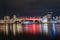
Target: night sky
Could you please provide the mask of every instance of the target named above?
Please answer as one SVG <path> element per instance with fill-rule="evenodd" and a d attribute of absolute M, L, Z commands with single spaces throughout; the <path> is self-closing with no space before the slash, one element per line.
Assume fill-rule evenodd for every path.
<path fill-rule="evenodd" d="M 7 15 L 11 16 L 15 14 L 18 16 L 41 16 L 45 14 L 45 12 L 53 12 L 54 17 L 55 16 L 60 15 L 60 1 L 58 0 L 0 0 L 0 18 L 2 18 Z"/>

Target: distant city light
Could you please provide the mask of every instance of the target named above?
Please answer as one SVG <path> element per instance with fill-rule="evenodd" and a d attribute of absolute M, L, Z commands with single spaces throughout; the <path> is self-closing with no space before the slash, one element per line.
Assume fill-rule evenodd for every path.
<path fill-rule="evenodd" d="M 23 33 L 21 34 L 25 33 L 32 34 L 39 34 L 44 33 L 42 34 L 48 35 L 52 34 L 52 30 L 53 31 L 53 34 L 57 35 L 55 34 L 57 30 L 57 33 L 60 33 L 60 32 L 57 28 L 59 27 L 60 21 L 60 16 L 52 17 L 51 18 L 51 14 L 48 14 L 46 15 L 41 18 L 41 16 L 37 16 L 39 17 L 35 16 L 31 17 L 32 16 L 28 17 L 19 17 L 19 18 L 15 15 L 14 14 L 12 19 L 11 17 L 11 20 L 9 16 L 5 16 L 4 19 L 5 20 L 0 20 L 0 32 L 2 32 L 6 35 L 9 35 L 9 32 L 13 33 L 14 36 L 16 36 L 17 32 L 19 34 Z M 52 13 L 52 12 L 51 11 L 51 13 Z M 56 26 L 55 27 L 55 25 L 56 25 Z"/>

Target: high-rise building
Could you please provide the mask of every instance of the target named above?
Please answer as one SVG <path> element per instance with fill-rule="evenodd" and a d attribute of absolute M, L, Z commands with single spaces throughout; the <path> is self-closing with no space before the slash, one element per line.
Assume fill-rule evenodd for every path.
<path fill-rule="evenodd" d="M 56 21 L 60 20 L 59 19 L 58 15 L 57 17 L 56 15 Z"/>
<path fill-rule="evenodd" d="M 52 20 L 52 14 L 50 13 L 47 14 L 48 26 L 48 34 L 50 35 L 52 32 L 52 24 L 50 23 Z"/>
<path fill-rule="evenodd" d="M 60 17 L 59 15 L 59 19 L 60 21 Z"/>
<path fill-rule="evenodd" d="M 10 16 L 6 16 L 4 17 L 5 25 L 5 31 L 7 36 L 10 30 L 9 31 L 10 28 L 10 24 L 9 26 L 10 20 Z"/>

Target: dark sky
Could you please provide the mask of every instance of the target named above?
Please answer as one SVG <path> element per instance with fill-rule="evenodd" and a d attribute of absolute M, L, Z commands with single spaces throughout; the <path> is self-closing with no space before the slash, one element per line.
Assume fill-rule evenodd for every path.
<path fill-rule="evenodd" d="M 0 18 L 6 15 L 8 15 L 13 16 L 11 15 L 15 14 L 19 16 L 39 16 L 45 14 L 43 13 L 50 11 L 48 12 L 52 11 L 54 15 L 60 15 L 59 12 L 60 14 L 60 1 L 58 0 L 0 0 Z"/>

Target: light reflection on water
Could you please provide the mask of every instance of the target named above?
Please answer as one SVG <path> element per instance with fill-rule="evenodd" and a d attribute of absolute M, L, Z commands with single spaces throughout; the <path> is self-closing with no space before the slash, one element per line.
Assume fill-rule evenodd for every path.
<path fill-rule="evenodd" d="M 17 24 L 0 24 L 0 32 L 2 32 L 6 35 L 10 34 L 8 33 L 10 32 L 14 34 L 12 35 L 16 35 L 16 32 L 20 33 L 24 30 L 22 30 L 22 25 L 20 24 L 15 25 Z"/>
<path fill-rule="evenodd" d="M 16 36 L 17 33 L 23 33 L 23 28 L 22 24 L 17 23 L 19 24 L 17 24 L 13 23 L 15 24 L 11 23 L 13 24 L 0 24 L 0 32 L 3 32 L 5 34 L 3 35 L 8 35 L 10 31 L 14 36 Z M 58 32 L 60 32 L 59 29 Z M 57 28 L 59 28 L 58 26 Z"/>

